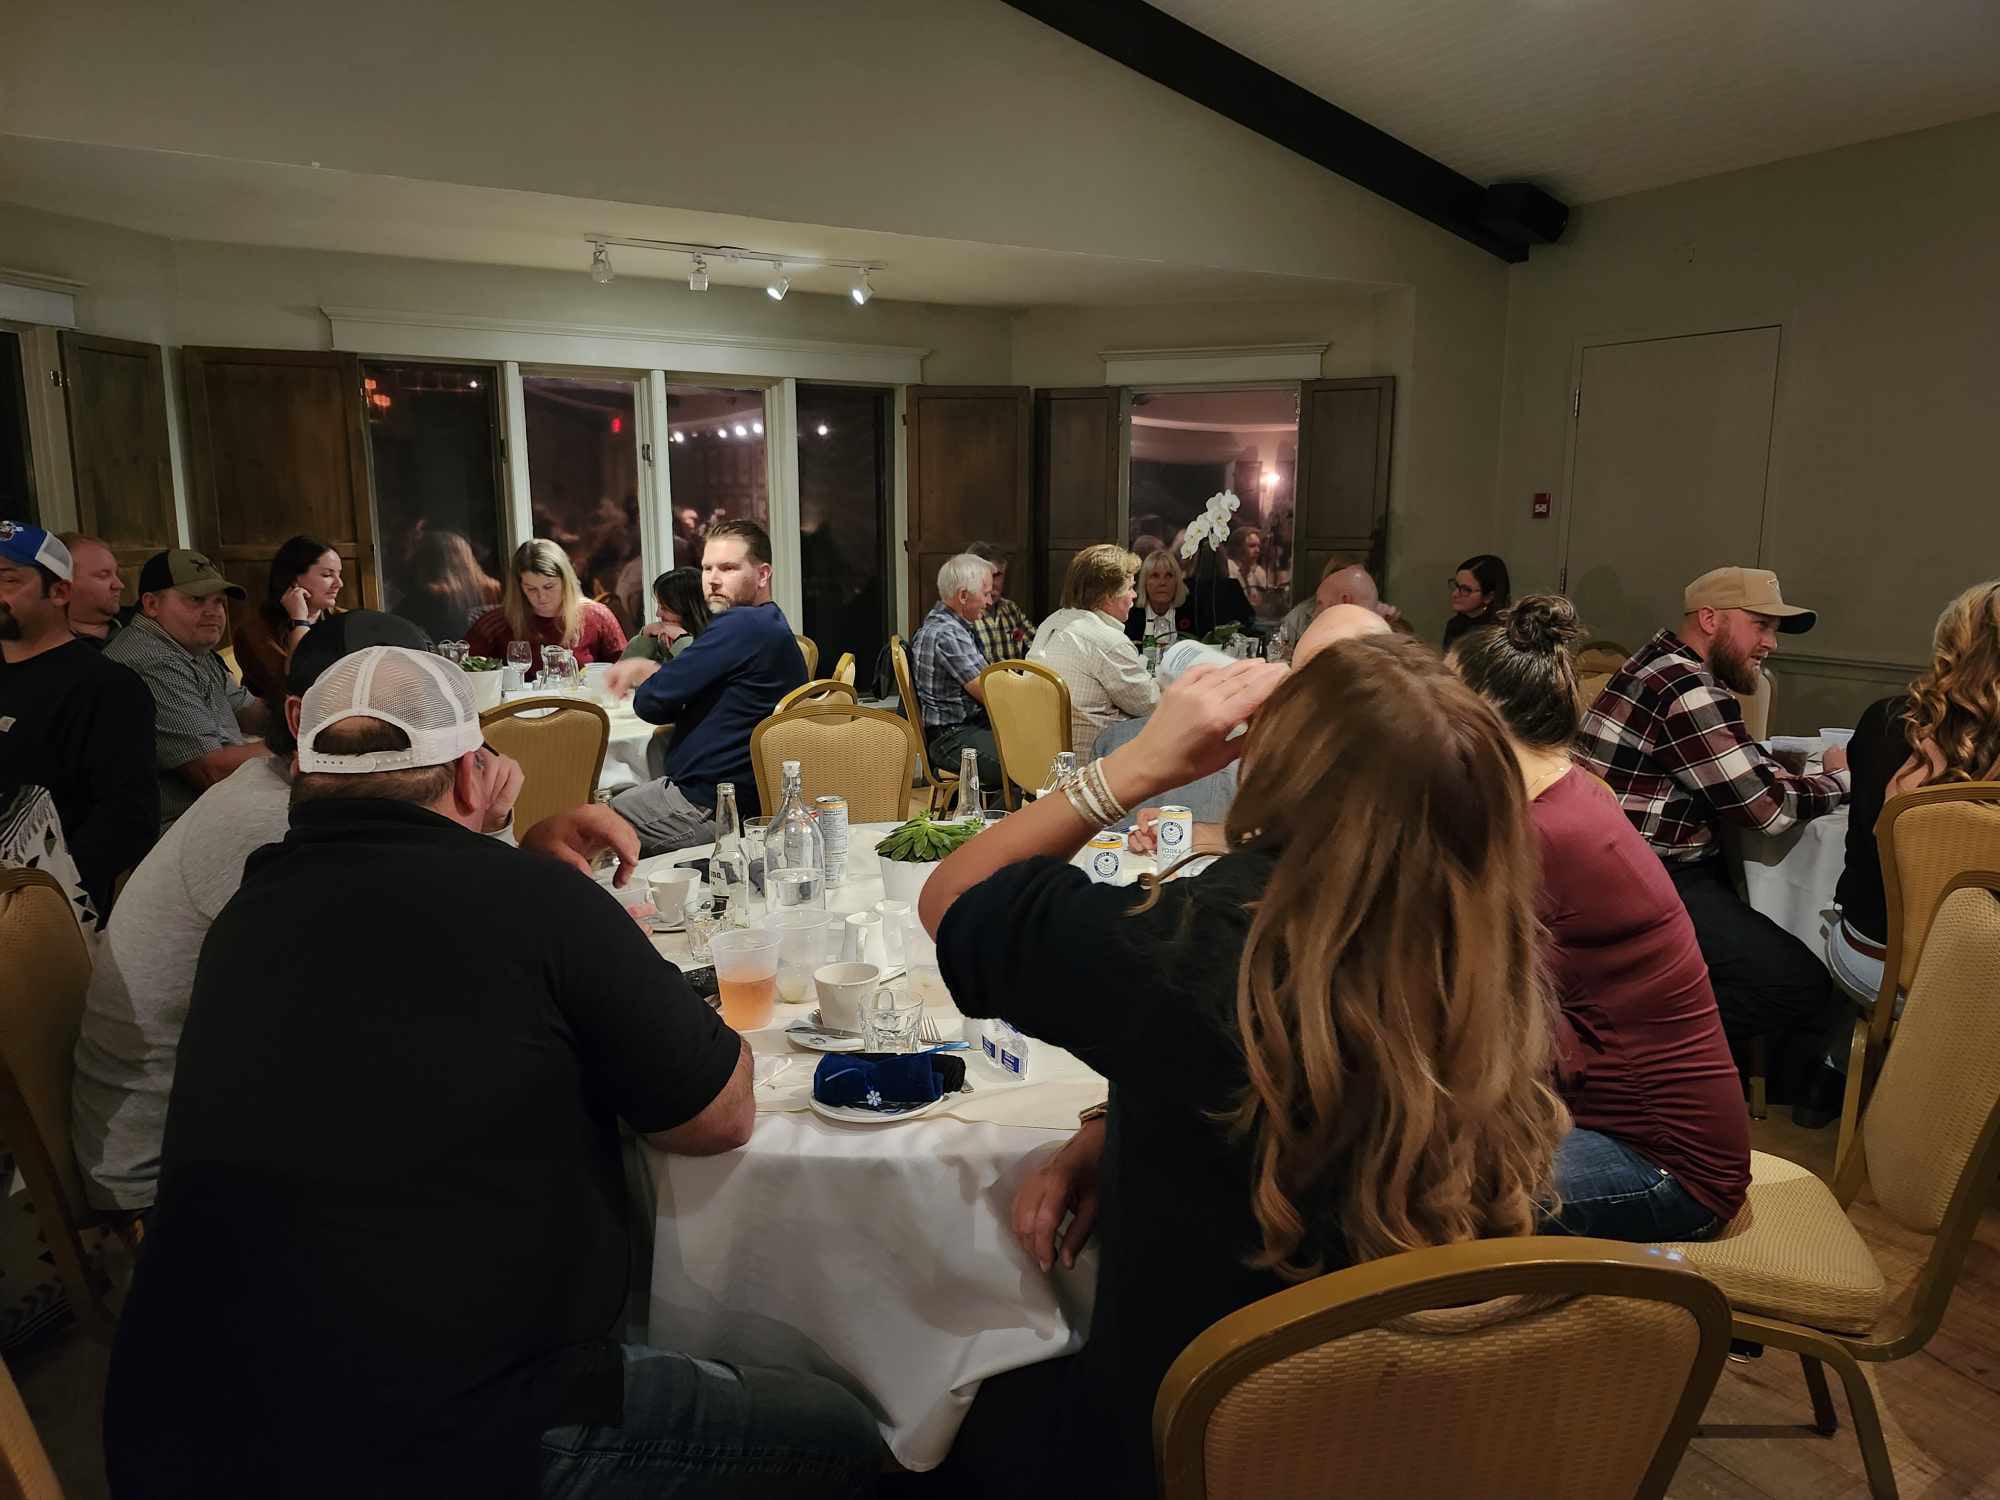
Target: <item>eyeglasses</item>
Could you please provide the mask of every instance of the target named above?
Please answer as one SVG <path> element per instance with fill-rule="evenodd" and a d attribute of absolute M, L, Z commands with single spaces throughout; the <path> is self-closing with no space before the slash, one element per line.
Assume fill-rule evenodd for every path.
<path fill-rule="evenodd" d="M 1453 578 L 1448 581 L 1452 595 L 1470 595 L 1482 592 L 1478 588 L 1464 585 Z"/>

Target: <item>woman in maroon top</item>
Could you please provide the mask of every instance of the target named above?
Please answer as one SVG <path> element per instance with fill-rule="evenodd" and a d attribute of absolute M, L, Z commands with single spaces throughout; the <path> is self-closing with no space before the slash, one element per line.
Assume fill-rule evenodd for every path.
<path fill-rule="evenodd" d="M 478 618 L 465 637 L 471 654 L 504 659 L 509 641 L 528 640 L 534 647 L 528 676 L 540 672 L 542 646 L 559 645 L 572 650 L 580 666 L 595 662 L 617 662 L 626 647 L 626 636 L 608 607 L 585 598 L 563 548 L 548 540 L 534 539 L 523 543 L 515 552 L 501 605 Z"/>
<path fill-rule="evenodd" d="M 1560 1004 L 1558 1086 L 1575 1120 L 1556 1157 L 1557 1227 L 1576 1234 L 1637 1241 L 1702 1239 L 1719 1232 L 1742 1206 L 1750 1177 L 1747 1114 L 1707 973 L 1690 920 L 1661 862 L 1626 819 L 1608 788 L 1570 764 L 1569 749 L 1580 720 L 1576 677 L 1567 644 L 1579 634 L 1572 605 L 1559 596 L 1530 596 L 1497 616 L 1497 627 L 1460 639 L 1451 659 L 1463 679 L 1498 709 L 1513 738 L 1541 847 L 1540 915 L 1548 934 L 1548 960 Z"/>

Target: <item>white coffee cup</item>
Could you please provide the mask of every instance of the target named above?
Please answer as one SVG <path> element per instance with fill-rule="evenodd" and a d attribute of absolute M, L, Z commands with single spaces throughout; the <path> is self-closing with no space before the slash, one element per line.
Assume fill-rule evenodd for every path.
<path fill-rule="evenodd" d="M 841 962 L 824 965 L 814 971 L 813 978 L 819 1001 L 820 1023 L 828 1028 L 860 1032 L 863 1003 L 880 989 L 882 972 L 878 965 L 862 962 Z"/>
<path fill-rule="evenodd" d="M 685 867 L 672 867 L 650 874 L 647 882 L 661 920 L 670 923 L 681 922 L 689 894 L 696 877 L 692 869 Z"/>

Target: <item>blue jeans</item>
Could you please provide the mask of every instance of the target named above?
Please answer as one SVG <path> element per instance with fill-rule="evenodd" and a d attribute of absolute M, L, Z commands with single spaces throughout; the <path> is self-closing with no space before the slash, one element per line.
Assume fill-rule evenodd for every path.
<path fill-rule="evenodd" d="M 619 1426 L 572 1426 L 548 1430 L 542 1437 L 542 1494 L 549 1500 L 688 1500 L 725 1494 L 734 1497 L 841 1496 L 859 1494 L 890 1466 L 876 1423 L 866 1406 L 844 1387 L 824 1377 L 795 1370 L 726 1364 L 641 1345 L 625 1345 L 624 1422 Z"/>
<path fill-rule="evenodd" d="M 1689 1194 L 1671 1174 L 1620 1140 L 1588 1129 L 1572 1129 L 1559 1144 L 1555 1160 L 1555 1186 L 1561 1203 L 1553 1219 L 1544 1218 L 1544 1232 L 1636 1242 L 1650 1242 L 1709 1239 L 1724 1226 L 1716 1215 Z"/>

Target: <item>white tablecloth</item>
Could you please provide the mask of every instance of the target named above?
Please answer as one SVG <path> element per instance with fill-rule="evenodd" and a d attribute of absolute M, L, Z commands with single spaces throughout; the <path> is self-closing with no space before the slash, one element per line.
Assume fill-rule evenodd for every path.
<path fill-rule="evenodd" d="M 652 1342 L 717 1358 L 768 1359 L 774 1332 L 790 1347 L 803 1337 L 822 1369 L 842 1377 L 877 1410 L 884 1438 L 902 1464 L 922 1471 L 941 1462 L 982 1378 L 1074 1351 L 1087 1324 L 1096 1260 L 1088 1253 L 1075 1272 L 1047 1276 L 1018 1248 L 1010 1229 L 1012 1194 L 1031 1157 L 1068 1139 L 1078 1108 L 1104 1097 L 1104 1082 L 1067 1053 L 1036 1043 L 1026 1084 L 1010 1079 L 982 1059 L 967 1063 L 974 1094 L 959 1097 L 952 1113 L 878 1127 L 836 1123 L 810 1112 L 804 1099 L 818 1055 L 790 1047 L 781 1030 L 810 1007 L 779 1005 L 773 1026 L 750 1037 L 755 1052 L 795 1058 L 781 1075 L 758 1088 L 759 1114 L 751 1141 L 740 1151 L 702 1159 L 646 1151 L 656 1203 L 649 1325 Z M 883 896 L 872 846 L 888 824 L 853 828 L 847 880 L 829 893 L 835 911 L 864 910 Z M 956 1037 L 960 1021 L 935 973 L 919 965 L 905 982 L 924 994 L 946 1037 Z M 661 936 L 660 950 L 686 965 L 686 939 Z M 641 872 L 689 857 L 684 851 L 642 863 Z M 916 957 L 935 957 L 926 941 Z"/>
<path fill-rule="evenodd" d="M 606 709 L 610 722 L 610 736 L 598 785 L 600 791 L 615 791 L 652 779 L 647 766 L 647 751 L 658 726 L 639 718 L 631 709 L 629 699 L 622 703 L 599 703 Z"/>
<path fill-rule="evenodd" d="M 1746 893 L 1751 906 L 1803 941 L 1824 962 L 1825 944 L 1837 883 L 1844 866 L 1850 812 L 1845 805 L 1821 817 L 1797 824 L 1779 836 L 1744 833 L 1741 844 Z"/>

